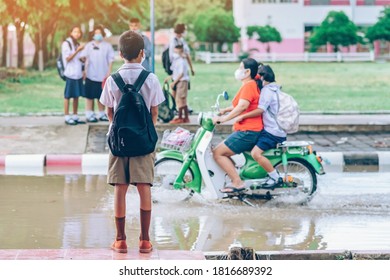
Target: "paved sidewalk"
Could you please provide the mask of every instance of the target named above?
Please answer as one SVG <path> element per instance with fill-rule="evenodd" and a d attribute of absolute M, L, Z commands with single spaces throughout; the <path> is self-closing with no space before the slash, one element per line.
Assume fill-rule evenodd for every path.
<path fill-rule="evenodd" d="M 108 122 L 102 122 L 95 124 L 82 124 L 75 126 L 66 126 L 62 116 L 25 116 L 21 117 L 0 117 L 0 155 L 19 154 L 73 154 L 96 153 L 107 153 L 105 134 L 108 128 Z M 390 151 L 390 115 L 386 114 L 375 115 L 371 114 L 361 115 L 324 115 L 302 114 L 300 120 L 300 133 L 288 136 L 288 140 L 306 140 L 314 142 L 314 146 L 317 151 L 332 152 L 338 151 L 347 152 L 361 152 Z M 231 132 L 231 122 L 217 127 L 216 132 L 216 141 L 220 141 Z M 197 123 L 197 115 L 191 115 L 191 123 L 180 125 L 194 132 L 199 127 Z M 177 126 L 159 123 L 157 129 L 160 134 L 167 129 L 173 129 Z"/>

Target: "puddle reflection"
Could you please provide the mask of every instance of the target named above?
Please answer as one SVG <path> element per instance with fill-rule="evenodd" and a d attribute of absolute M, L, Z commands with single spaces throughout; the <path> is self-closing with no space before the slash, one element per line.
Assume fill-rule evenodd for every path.
<path fill-rule="evenodd" d="M 390 249 L 390 226 L 388 219 L 390 208 L 390 187 L 388 183 L 390 179 L 390 173 L 374 173 L 366 174 L 356 173 L 340 174 L 334 173 L 320 179 L 318 193 L 308 205 L 302 206 L 292 205 L 282 200 L 263 203 L 257 208 L 241 205 L 211 202 L 197 195 L 191 202 L 175 204 L 155 204 L 152 213 L 151 235 L 155 248 L 162 249 L 216 251 L 227 251 L 232 244 L 240 244 L 261 251 L 284 250 L 319 250 L 358 249 L 365 250 Z M 106 184 L 106 177 L 102 175 L 75 175 L 55 176 L 42 177 L 24 176 L 0 176 L 0 249 L 61 248 L 100 248 L 109 247 L 115 235 L 113 211 L 113 188 Z M 129 247 L 137 247 L 139 231 L 139 199 L 135 188 L 130 188 L 127 198 L 128 208 L 126 226 Z"/>

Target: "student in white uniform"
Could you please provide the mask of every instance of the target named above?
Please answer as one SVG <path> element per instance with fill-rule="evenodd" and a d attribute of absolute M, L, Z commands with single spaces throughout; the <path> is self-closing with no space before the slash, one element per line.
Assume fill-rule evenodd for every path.
<path fill-rule="evenodd" d="M 184 53 L 190 69 L 193 76 L 194 74 L 195 76 L 195 71 L 194 71 L 190 54 L 190 49 L 187 43 L 183 37 L 185 32 L 186 28 L 184 24 L 177 24 L 174 29 L 175 36 L 172 38 L 169 44 L 169 56 L 171 63 L 173 62 L 174 50 L 177 45 L 182 45 L 183 47 Z"/>
<path fill-rule="evenodd" d="M 149 253 L 154 249 L 150 241 L 149 230 L 151 222 L 152 205 L 151 194 L 151 189 L 154 179 L 154 170 L 155 152 L 143 156 L 131 157 L 115 157 L 110 151 L 109 158 L 107 180 L 108 183 L 115 186 L 114 195 L 114 209 L 116 233 L 116 237 L 111 247 L 116 252 L 123 253 L 127 253 L 126 233 L 125 229 L 126 213 L 126 195 L 129 184 L 136 186 L 139 194 L 140 220 L 139 253 Z M 119 43 L 120 54 L 125 63 L 119 68 L 118 72 L 126 84 L 134 85 L 135 82 L 144 68 L 141 64 L 145 53 L 143 38 L 137 32 L 127 31 L 120 36 Z M 155 74 L 151 73 L 147 78 L 141 88 L 140 92 L 152 117 L 154 125 L 157 123 L 158 107 L 165 99 L 158 78 Z M 108 117 L 112 123 L 115 110 L 117 109 L 123 94 L 116 84 L 113 78 L 109 77 L 106 82 L 100 99 L 101 103 L 107 106 Z M 135 206 L 136 202 L 131 204 Z"/>
<path fill-rule="evenodd" d="M 94 28 L 92 40 L 86 44 L 85 48 L 80 56 L 85 57 L 85 70 L 84 74 L 85 80 L 85 88 L 86 108 L 86 118 L 87 122 L 108 121 L 107 115 L 105 113 L 105 106 L 99 102 L 102 90 L 102 84 L 105 79 L 110 76 L 114 59 L 114 51 L 112 45 L 104 40 L 105 34 L 104 27 L 99 25 Z M 98 107 L 98 114 L 96 115 L 94 111 L 95 99 Z"/>
<path fill-rule="evenodd" d="M 77 41 L 82 37 L 82 32 L 80 26 L 75 26 L 70 30 L 70 35 L 62 44 L 61 50 L 62 54 L 63 62 L 65 66 L 64 74 L 66 78 L 66 83 L 64 93 L 64 105 L 65 123 L 69 125 L 76 125 L 77 123 L 81 123 L 77 114 L 78 108 L 78 100 L 80 96 L 82 96 L 83 89 L 82 70 L 82 63 L 80 53 L 85 46 Z M 69 114 L 70 99 L 73 99 L 73 115 Z"/>
<path fill-rule="evenodd" d="M 132 31 L 139 33 L 142 37 L 144 41 L 144 45 L 145 57 L 144 62 L 143 60 L 142 65 L 147 71 L 151 71 L 151 60 L 152 50 L 152 46 L 151 42 L 148 37 L 141 32 L 141 23 L 139 19 L 137 18 L 131 18 L 129 22 L 129 29 Z"/>
<path fill-rule="evenodd" d="M 190 123 L 189 116 L 189 112 L 187 102 L 188 90 L 188 86 L 190 79 L 188 72 L 188 64 L 186 59 L 186 55 L 184 54 L 183 45 L 176 45 L 174 51 L 173 60 L 171 65 L 172 75 L 165 79 L 166 82 L 172 80 L 171 86 L 172 94 L 175 99 L 178 110 L 178 117 L 174 119 L 170 122 L 171 124 L 186 123 Z"/>

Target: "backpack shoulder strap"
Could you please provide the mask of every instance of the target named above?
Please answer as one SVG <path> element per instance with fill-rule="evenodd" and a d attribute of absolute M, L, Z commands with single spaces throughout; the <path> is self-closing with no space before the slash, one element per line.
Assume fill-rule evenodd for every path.
<path fill-rule="evenodd" d="M 139 76 L 134 84 L 135 85 L 126 85 L 126 84 L 120 74 L 117 72 L 111 75 L 111 76 L 118 87 L 123 94 L 125 93 L 125 90 L 124 90 L 126 86 L 130 86 L 131 88 L 137 92 L 139 92 L 140 89 L 144 83 L 150 72 L 145 70 L 142 70 L 141 74 Z"/>
<path fill-rule="evenodd" d="M 138 92 L 139 92 L 139 91 L 144 83 L 146 79 L 150 73 L 149 71 L 143 70 L 142 71 L 136 81 L 133 86 L 135 91 Z"/>
<path fill-rule="evenodd" d="M 69 46 L 70 50 L 74 49 L 72 47 L 72 46 L 71 42 L 67 40 L 64 41 L 67 42 Z"/>
<path fill-rule="evenodd" d="M 111 75 L 111 76 L 121 92 L 124 94 L 124 89 L 126 85 L 121 76 L 119 73 L 120 72 L 117 72 Z"/>

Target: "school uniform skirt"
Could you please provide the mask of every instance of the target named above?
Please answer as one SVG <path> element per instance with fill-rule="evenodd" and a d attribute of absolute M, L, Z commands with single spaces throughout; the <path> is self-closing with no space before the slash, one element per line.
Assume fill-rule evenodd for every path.
<path fill-rule="evenodd" d="M 99 82 L 93 81 L 87 78 L 85 82 L 85 93 L 84 97 L 88 99 L 100 99 L 100 98 L 102 91 L 102 82 Z"/>
<path fill-rule="evenodd" d="M 64 97 L 65 99 L 76 98 L 83 96 L 83 80 L 82 78 L 80 79 L 75 80 L 75 79 L 66 78 L 66 83 L 64 93 Z"/>

